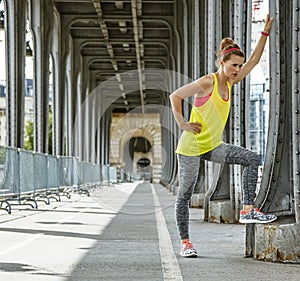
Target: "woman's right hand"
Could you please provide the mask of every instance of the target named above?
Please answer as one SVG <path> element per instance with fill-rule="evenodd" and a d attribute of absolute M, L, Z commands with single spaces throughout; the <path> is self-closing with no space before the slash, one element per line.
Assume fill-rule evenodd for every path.
<path fill-rule="evenodd" d="M 274 18 L 270 18 L 269 14 L 266 15 L 264 30 L 263 31 L 267 33 L 270 33 L 270 31 Z"/>
<path fill-rule="evenodd" d="M 190 131 L 195 134 L 199 134 L 201 131 L 201 127 L 203 126 L 199 123 L 197 122 L 188 122 L 184 123 L 180 126 L 182 130 Z"/>

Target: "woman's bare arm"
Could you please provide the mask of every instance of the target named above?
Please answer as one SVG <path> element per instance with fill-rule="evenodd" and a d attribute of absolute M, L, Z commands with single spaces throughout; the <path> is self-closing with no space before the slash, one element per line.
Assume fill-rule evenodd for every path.
<path fill-rule="evenodd" d="M 194 95 L 200 96 L 204 96 L 208 95 L 210 87 L 211 89 L 212 87 L 213 80 L 210 76 L 212 75 L 207 75 L 201 78 L 183 86 L 175 91 L 170 95 L 170 99 L 174 116 L 175 119 L 178 125 L 182 130 L 186 130 L 191 131 L 194 133 L 199 133 L 201 129 L 201 124 L 194 122 L 185 122 L 185 121 L 182 115 L 182 101 L 187 98 Z"/>
<path fill-rule="evenodd" d="M 239 82 L 247 76 L 254 67 L 254 66 L 258 64 L 262 55 L 267 40 L 267 36 L 261 35 L 261 36 L 256 46 L 251 54 L 249 58 L 242 67 L 238 75 L 231 83 L 231 84 L 235 84 Z M 264 32 L 269 33 L 273 22 L 273 18 L 269 18 L 269 13 L 266 17 L 265 27 L 264 28 Z"/>

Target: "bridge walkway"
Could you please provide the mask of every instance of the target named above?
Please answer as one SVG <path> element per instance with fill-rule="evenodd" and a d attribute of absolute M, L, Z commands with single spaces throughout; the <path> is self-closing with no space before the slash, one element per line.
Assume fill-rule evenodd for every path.
<path fill-rule="evenodd" d="M 10 215 L 1 210 L 0 219 L 0 280 L 18 280 L 59 281 L 63 280 L 78 281 L 122 281 L 161 281 L 170 280 L 175 281 L 206 280 L 210 281 L 243 280 L 279 280 L 300 281 L 300 264 L 282 264 L 257 261 L 251 258 L 244 258 L 245 246 L 245 226 L 237 224 L 217 224 L 204 222 L 202 209 L 190 209 L 191 238 L 199 253 L 199 257 L 194 259 L 182 258 L 179 254 L 179 241 L 174 218 L 174 208 L 175 196 L 159 184 L 141 183 L 125 183 L 94 190 L 89 197 L 75 193 L 70 199 L 65 198 L 60 202 L 53 202 L 49 205 L 41 205 L 38 210 L 23 206 L 14 209 Z"/>

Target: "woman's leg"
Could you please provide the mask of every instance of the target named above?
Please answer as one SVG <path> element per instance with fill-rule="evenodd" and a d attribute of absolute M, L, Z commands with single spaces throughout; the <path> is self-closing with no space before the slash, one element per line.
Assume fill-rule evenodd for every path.
<path fill-rule="evenodd" d="M 244 211 L 248 212 L 253 208 L 254 200 L 256 195 L 255 193 L 257 184 L 258 174 L 258 168 L 260 161 L 259 157 L 256 153 L 245 148 L 223 143 L 219 146 L 213 150 L 201 156 L 201 158 L 210 161 L 219 163 L 230 164 L 239 164 L 244 166 L 242 180 L 243 178 L 243 197 Z"/>
<path fill-rule="evenodd" d="M 199 172 L 200 158 L 199 156 L 184 156 L 179 154 L 177 155 L 178 161 L 178 172 L 179 188 L 176 200 L 175 209 L 175 213 L 176 221 L 179 233 L 181 240 L 189 239 L 189 204 Z"/>

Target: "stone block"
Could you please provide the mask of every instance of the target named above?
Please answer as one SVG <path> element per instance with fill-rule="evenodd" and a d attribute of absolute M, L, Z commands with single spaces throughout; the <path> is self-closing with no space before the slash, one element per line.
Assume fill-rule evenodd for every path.
<path fill-rule="evenodd" d="M 228 201 L 210 201 L 209 204 L 209 213 L 208 220 L 209 222 L 224 223 L 233 223 L 235 222 L 234 217 L 234 211 L 232 206 L 232 202 Z"/>
<path fill-rule="evenodd" d="M 284 224 L 272 223 L 267 225 L 260 224 L 256 224 L 255 229 L 255 237 L 254 254 L 254 258 L 258 260 L 277 262 L 287 262 L 300 263 L 300 224 Z"/>
<path fill-rule="evenodd" d="M 204 206 L 204 198 L 205 194 L 203 193 L 199 193 L 197 194 L 193 194 L 191 198 L 190 205 L 193 208 L 203 208 Z"/>

